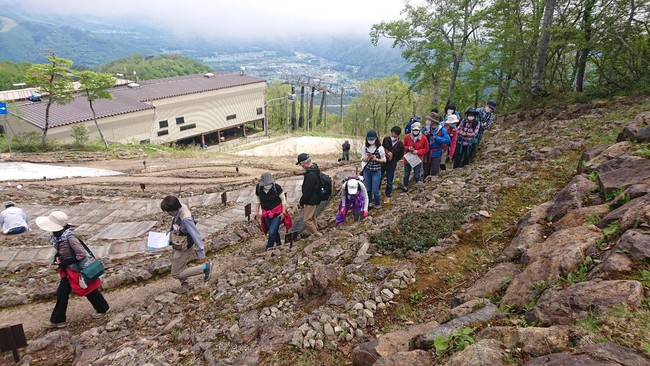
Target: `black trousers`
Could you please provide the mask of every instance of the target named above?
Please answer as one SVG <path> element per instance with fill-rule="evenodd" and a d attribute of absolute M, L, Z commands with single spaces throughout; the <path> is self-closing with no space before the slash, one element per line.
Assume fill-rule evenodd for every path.
<path fill-rule="evenodd" d="M 50 318 L 51 323 L 61 323 L 66 321 L 66 315 L 69 298 L 69 296 L 72 291 L 68 277 L 63 277 L 60 281 L 57 291 L 57 299 L 56 304 Z M 108 311 L 109 305 L 99 290 L 98 289 L 85 296 L 90 302 L 98 314 L 99 313 L 104 313 Z"/>

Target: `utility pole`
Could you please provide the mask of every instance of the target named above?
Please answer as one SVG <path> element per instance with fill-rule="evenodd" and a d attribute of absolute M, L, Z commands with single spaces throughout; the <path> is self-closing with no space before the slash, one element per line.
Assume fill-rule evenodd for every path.
<path fill-rule="evenodd" d="M 304 98 L 305 86 L 303 85 L 302 84 L 300 93 L 301 93 L 300 107 L 299 114 L 298 125 L 301 129 L 303 127 L 304 121 L 304 112 L 303 114 L 304 108 Z"/>
<path fill-rule="evenodd" d="M 295 96 L 296 94 L 294 85 L 291 85 L 291 94 L 294 96 L 292 100 L 292 109 L 291 120 L 292 130 L 296 130 L 297 129 L 296 110 L 296 100 Z"/>
<path fill-rule="evenodd" d="M 313 86 L 311 87 L 311 91 L 310 98 L 308 108 L 307 127 L 307 128 L 309 132 L 312 128 L 312 124 L 313 106 L 314 101 L 315 87 Z"/>
<path fill-rule="evenodd" d="M 341 128 L 343 128 L 343 103 L 344 87 L 341 87 L 340 104 L 340 120 Z"/>

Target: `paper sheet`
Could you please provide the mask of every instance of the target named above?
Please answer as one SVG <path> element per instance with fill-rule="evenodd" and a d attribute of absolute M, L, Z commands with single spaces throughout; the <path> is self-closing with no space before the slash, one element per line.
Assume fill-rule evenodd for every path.
<path fill-rule="evenodd" d="M 170 237 L 170 232 L 163 233 L 150 231 L 148 236 L 147 245 L 147 249 L 150 250 L 160 249 L 165 247 L 169 245 Z"/>
<path fill-rule="evenodd" d="M 416 154 L 411 152 L 409 152 L 404 155 L 404 156 L 411 167 L 415 167 L 422 163 L 422 159 Z"/>

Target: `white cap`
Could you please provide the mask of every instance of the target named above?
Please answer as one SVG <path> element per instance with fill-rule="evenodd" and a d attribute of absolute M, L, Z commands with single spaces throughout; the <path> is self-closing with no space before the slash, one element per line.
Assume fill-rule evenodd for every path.
<path fill-rule="evenodd" d="M 347 181 L 347 190 L 348 194 L 352 195 L 356 195 L 358 191 L 359 186 L 359 182 L 355 179 L 352 179 Z"/>

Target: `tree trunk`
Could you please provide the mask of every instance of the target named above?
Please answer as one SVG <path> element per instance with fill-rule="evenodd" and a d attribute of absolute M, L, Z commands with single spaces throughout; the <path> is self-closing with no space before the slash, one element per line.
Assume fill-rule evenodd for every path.
<path fill-rule="evenodd" d="M 449 90 L 449 98 L 448 102 L 453 99 L 453 93 L 455 88 L 456 80 L 460 68 L 461 60 L 462 56 L 459 54 L 454 55 L 454 56 L 452 72 L 450 81 Z"/>
<path fill-rule="evenodd" d="M 439 86 L 439 73 L 434 73 L 432 74 L 433 86 L 433 98 L 432 102 L 434 107 L 437 107 L 439 104 L 440 93 Z"/>
<path fill-rule="evenodd" d="M 296 106 L 296 98 L 294 97 L 292 101 L 291 122 L 292 130 L 296 130 L 297 129 L 297 125 Z M 295 97 L 295 86 L 291 85 L 291 92 Z"/>
<path fill-rule="evenodd" d="M 106 149 L 108 149 L 108 145 L 102 132 L 98 124 L 97 118 L 96 117 L 96 113 L 94 109 L 93 104 L 91 100 L 89 100 L 90 109 L 91 109 L 93 116 L 94 122 L 95 124 L 101 139 Z"/>
<path fill-rule="evenodd" d="M 584 35 L 584 45 L 579 54 L 576 81 L 576 92 L 583 92 L 585 71 L 588 57 L 590 50 L 590 46 L 592 31 L 592 12 L 595 5 L 595 0 L 586 0 L 582 20 Z"/>
<path fill-rule="evenodd" d="M 45 112 L 45 117 L 44 128 L 42 138 L 42 145 L 45 146 L 46 142 L 47 133 L 49 128 L 49 116 L 50 108 L 53 102 L 51 98 L 49 97 L 48 96 L 48 101 Z"/>
<path fill-rule="evenodd" d="M 531 95 L 539 95 L 543 89 L 542 86 L 543 78 L 547 57 L 547 51 L 550 38 L 550 29 L 553 19 L 554 11 L 556 0 L 546 0 L 544 11 L 537 57 L 535 69 L 533 73 L 531 84 Z"/>
<path fill-rule="evenodd" d="M 304 123 L 304 97 L 305 87 L 303 86 L 301 86 L 301 97 L 300 101 L 299 120 L 298 125 L 301 129 L 303 127 Z"/>

